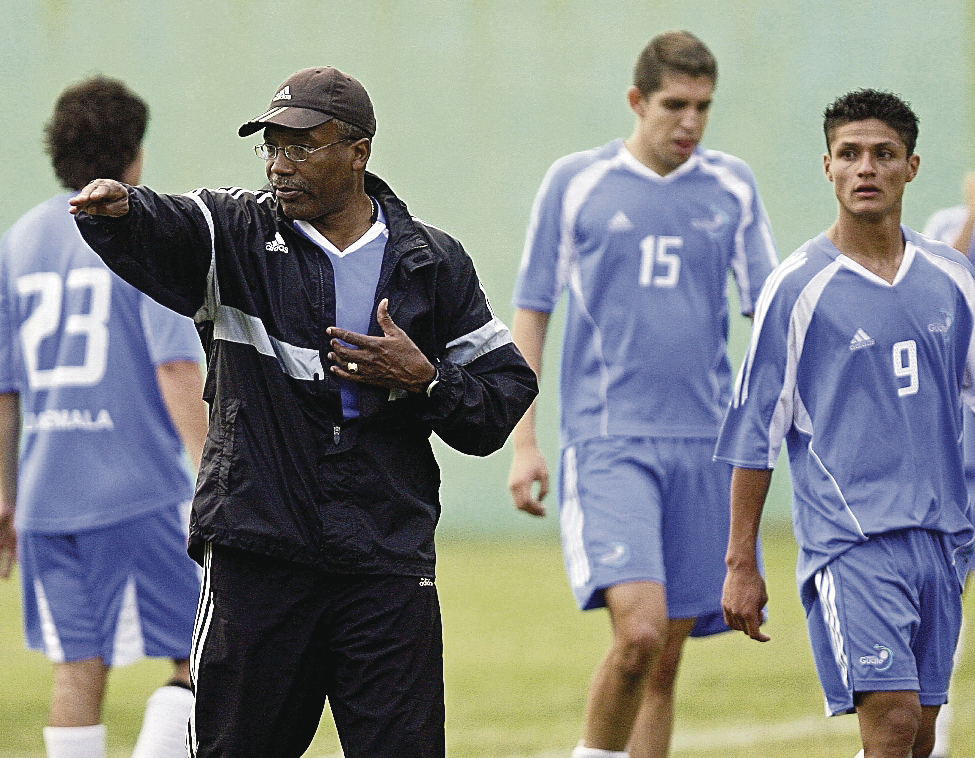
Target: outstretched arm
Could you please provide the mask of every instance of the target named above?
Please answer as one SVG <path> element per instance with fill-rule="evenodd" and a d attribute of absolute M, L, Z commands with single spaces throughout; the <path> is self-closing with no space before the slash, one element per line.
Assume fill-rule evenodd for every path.
<path fill-rule="evenodd" d="M 722 604 L 725 622 L 732 629 L 742 631 L 753 639 L 763 642 L 771 639 L 761 632 L 762 611 L 768 600 L 765 582 L 759 570 L 758 559 L 758 540 L 761 517 L 771 482 L 772 469 L 748 469 L 735 467 L 732 474 L 731 495 L 731 518 L 728 549 L 726 556 L 727 572 L 723 591 Z"/>
<path fill-rule="evenodd" d="M 532 404 L 516 426 L 512 434 L 514 452 L 509 475 L 508 485 L 514 505 L 520 510 L 535 516 L 543 516 L 547 513 L 542 501 L 549 490 L 549 474 L 545 460 L 538 446 L 536 430 L 536 403 Z M 550 317 L 549 313 L 519 308 L 515 313 L 512 325 L 512 338 L 540 382 L 543 351 Z M 532 492 L 536 481 L 538 485 L 537 495 Z"/>

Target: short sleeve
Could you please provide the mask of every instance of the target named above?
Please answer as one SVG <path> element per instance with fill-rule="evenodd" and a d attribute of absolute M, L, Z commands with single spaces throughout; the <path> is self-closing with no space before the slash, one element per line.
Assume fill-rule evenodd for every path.
<path fill-rule="evenodd" d="M 145 294 L 141 295 L 140 310 L 145 337 L 151 360 L 156 365 L 174 361 L 201 361 L 203 357 L 202 348 L 192 320 L 161 305 Z"/>

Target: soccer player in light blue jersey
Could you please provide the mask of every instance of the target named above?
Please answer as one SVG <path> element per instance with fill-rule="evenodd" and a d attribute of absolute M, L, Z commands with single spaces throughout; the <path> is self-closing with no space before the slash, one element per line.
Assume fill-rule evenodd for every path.
<path fill-rule="evenodd" d="M 173 660 L 172 679 L 150 696 L 134 758 L 174 758 L 185 754 L 186 725 L 193 700 L 189 687 L 189 654 L 200 581 L 186 547 L 191 481 L 183 450 L 198 462 L 207 430 L 206 411 L 202 398 L 201 346 L 192 321 L 159 305 L 112 273 L 80 236 L 63 193 L 26 213 L 0 240 L 0 577 L 9 577 L 15 556 L 20 564 L 27 646 L 44 652 L 54 665 L 51 705 L 44 740 L 49 758 L 104 758 L 106 728 L 100 719 L 109 669 L 149 655 Z M 67 89 L 59 98 L 45 136 L 56 174 L 66 188 L 79 189 L 94 177 L 109 175 L 138 183 L 148 111 L 143 101 L 117 80 L 94 76 Z"/>
<path fill-rule="evenodd" d="M 652 39 L 638 58 L 627 100 L 637 119 L 632 136 L 557 160 L 545 177 L 534 204 L 515 295 L 514 339 L 537 373 L 551 313 L 564 290 L 569 290 L 561 373 L 561 529 L 568 576 L 580 609 L 608 607 L 614 639 L 590 687 L 582 739 L 573 758 L 665 756 L 668 752 L 673 718 L 673 691 L 680 655 L 687 636 L 724 632 L 720 602 L 727 523 L 730 467 L 711 461 L 719 424 L 730 397 L 730 369 L 725 349 L 730 315 L 726 291 L 729 270 L 736 276 L 742 313 L 750 314 L 761 285 L 778 261 L 768 222 L 750 168 L 734 156 L 700 147 L 717 77 L 717 64 L 707 47 L 688 32 L 669 32 Z M 541 501 L 548 489 L 548 471 L 536 439 L 533 414 L 517 427 L 509 486 L 516 506 L 532 515 L 545 515 Z"/>
<path fill-rule="evenodd" d="M 831 716 L 856 711 L 866 758 L 926 758 L 931 754 L 937 713 L 946 698 L 961 617 L 961 582 L 971 559 L 975 532 L 963 474 L 962 435 L 963 404 L 975 406 L 975 340 L 975 268 L 955 249 L 919 235 L 900 223 L 903 191 L 918 172 L 917 117 L 906 103 L 890 93 L 859 89 L 838 99 L 825 111 L 825 174 L 834 186 L 839 208 L 835 224 L 788 257 L 769 279 L 758 302 L 753 335 L 719 439 L 715 459 L 732 464 L 731 523 L 723 604 L 727 624 L 762 642 L 768 639 L 758 627 L 767 597 L 755 554 L 760 518 L 781 443 L 787 441 L 793 489 L 793 525 L 799 548 L 797 576 L 817 669 Z"/>

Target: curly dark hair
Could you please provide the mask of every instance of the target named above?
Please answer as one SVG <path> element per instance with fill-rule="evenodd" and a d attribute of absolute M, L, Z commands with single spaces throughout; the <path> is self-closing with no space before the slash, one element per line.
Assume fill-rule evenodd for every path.
<path fill-rule="evenodd" d="M 634 67 L 633 83 L 645 98 L 663 87 L 663 75 L 670 73 L 685 74 L 692 77 L 704 76 L 717 84 L 717 62 L 707 46 L 691 33 L 683 30 L 665 32 L 651 39 L 640 54 Z"/>
<path fill-rule="evenodd" d="M 146 102 L 120 81 L 97 74 L 69 87 L 58 97 L 52 117 L 44 127 L 44 144 L 58 178 L 65 188 L 79 190 L 95 178 L 119 179 L 136 158 L 147 127 L 149 114 Z"/>
<path fill-rule="evenodd" d="M 919 119 L 908 103 L 896 95 L 889 92 L 872 89 L 860 89 L 848 93 L 838 98 L 825 109 L 823 124 L 828 153 L 833 134 L 838 127 L 852 122 L 877 119 L 895 131 L 905 144 L 908 157 L 914 153 L 919 130 Z"/>

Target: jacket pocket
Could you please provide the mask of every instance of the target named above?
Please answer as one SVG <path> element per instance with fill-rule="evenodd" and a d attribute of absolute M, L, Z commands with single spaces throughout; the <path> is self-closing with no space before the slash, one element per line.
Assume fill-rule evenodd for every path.
<path fill-rule="evenodd" d="M 230 470 L 233 458 L 237 416 L 240 404 L 240 399 L 227 398 L 221 400 L 218 408 L 219 422 L 215 441 L 217 448 L 216 472 L 218 492 L 224 495 L 228 494 Z"/>

